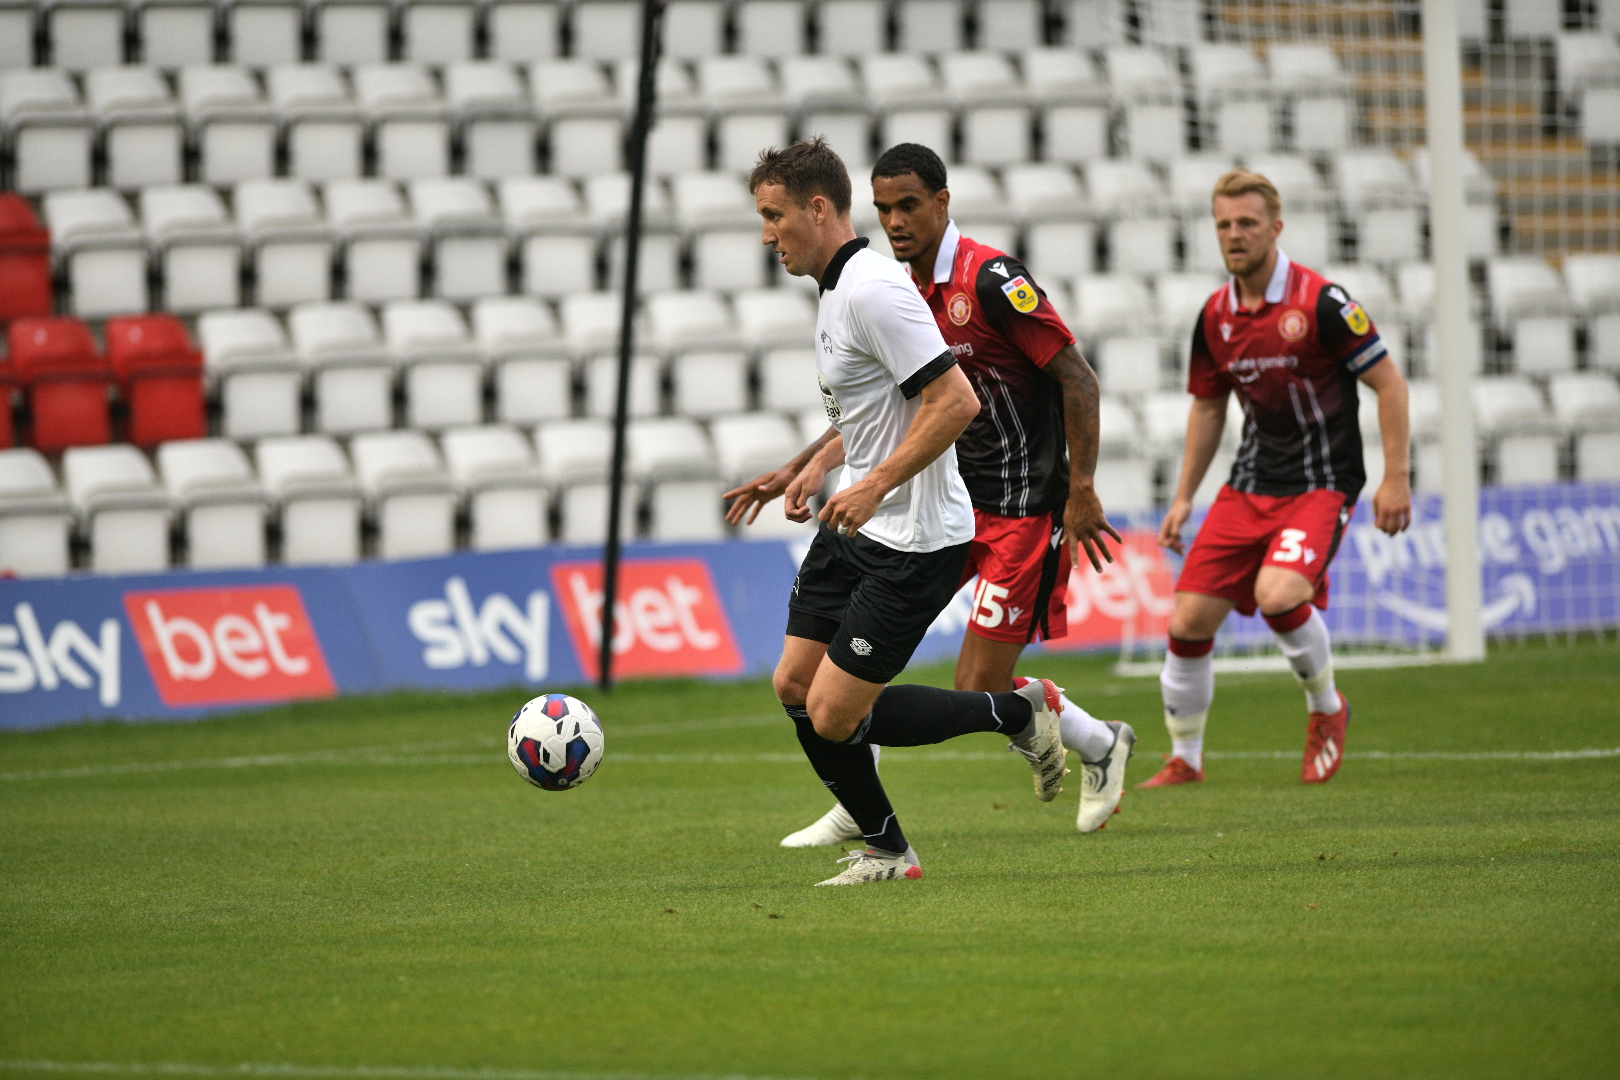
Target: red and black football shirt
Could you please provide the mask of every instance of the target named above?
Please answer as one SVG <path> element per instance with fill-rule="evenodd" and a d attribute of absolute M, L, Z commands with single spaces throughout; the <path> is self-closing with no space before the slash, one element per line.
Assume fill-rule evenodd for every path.
<path fill-rule="evenodd" d="M 1341 287 L 1279 253 L 1278 264 L 1259 310 L 1245 311 L 1238 307 L 1235 281 L 1211 295 L 1194 330 L 1189 366 L 1189 391 L 1198 398 L 1217 398 L 1234 389 L 1245 413 L 1242 444 L 1227 482 L 1235 491 L 1282 497 L 1320 489 L 1343 491 L 1353 502 L 1366 482 L 1358 415 L 1357 378 L 1388 354 L 1369 316 Z"/>
<path fill-rule="evenodd" d="M 955 444 L 959 469 L 976 510 L 1018 518 L 1048 513 L 1067 502 L 1069 474 L 1059 385 L 1042 370 L 1060 350 L 1076 340 L 1022 263 L 1003 252 L 961 236 L 952 223 L 943 242 L 935 279 L 918 285 L 956 359 L 978 395 L 981 410 Z"/>

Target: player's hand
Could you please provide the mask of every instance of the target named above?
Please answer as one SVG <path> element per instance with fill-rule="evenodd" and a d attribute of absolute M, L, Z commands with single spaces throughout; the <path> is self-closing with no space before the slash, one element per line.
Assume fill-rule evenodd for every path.
<path fill-rule="evenodd" d="M 1410 526 L 1412 497 L 1409 478 L 1398 476 L 1386 476 L 1374 496 L 1373 503 L 1376 528 L 1393 537 Z"/>
<path fill-rule="evenodd" d="M 784 513 L 789 520 L 802 523 L 810 520 L 812 515 L 809 500 L 821 491 L 824 485 L 827 471 L 819 462 L 819 454 L 786 485 Z"/>
<path fill-rule="evenodd" d="M 1089 485 L 1071 488 L 1064 516 L 1064 544 L 1072 547 L 1074 565 L 1079 566 L 1081 547 L 1096 572 L 1102 573 L 1102 561 L 1113 563 L 1113 555 L 1103 538 L 1104 533 L 1113 537 L 1116 543 L 1123 543 L 1122 538 L 1107 520 L 1102 506 L 1093 488 Z"/>
<path fill-rule="evenodd" d="M 852 485 L 829 499 L 819 515 L 821 521 L 834 531 L 851 537 L 872 518 L 887 493 L 868 479 Z"/>
<path fill-rule="evenodd" d="M 750 525 L 756 520 L 761 509 L 768 503 L 784 493 L 797 474 L 789 465 L 777 470 L 765 473 L 725 493 L 723 498 L 731 501 L 725 520 L 732 525 L 746 524 Z"/>
<path fill-rule="evenodd" d="M 1161 526 L 1159 540 L 1160 546 L 1173 550 L 1179 555 L 1185 555 L 1185 547 L 1181 536 L 1182 530 L 1191 514 L 1192 507 L 1190 501 L 1178 499 L 1172 503 Z"/>

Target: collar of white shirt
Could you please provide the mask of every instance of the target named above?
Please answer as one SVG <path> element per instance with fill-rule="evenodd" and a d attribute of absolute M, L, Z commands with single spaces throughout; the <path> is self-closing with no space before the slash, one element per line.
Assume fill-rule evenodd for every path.
<path fill-rule="evenodd" d="M 1280 303 L 1285 296 L 1291 261 L 1282 250 L 1277 250 L 1278 259 L 1265 293 L 1265 303 Z M 1230 309 L 1235 312 L 1242 310 L 1239 305 L 1235 276 L 1229 276 L 1229 301 Z"/>

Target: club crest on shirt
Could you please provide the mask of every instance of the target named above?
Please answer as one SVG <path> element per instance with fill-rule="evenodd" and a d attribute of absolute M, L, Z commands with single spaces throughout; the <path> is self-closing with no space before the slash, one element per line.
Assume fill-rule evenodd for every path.
<path fill-rule="evenodd" d="M 1278 332 L 1283 339 L 1289 341 L 1298 341 L 1304 337 L 1308 328 L 1308 322 L 1304 313 L 1297 309 L 1290 309 L 1280 316 L 1278 322 Z"/>
<path fill-rule="evenodd" d="M 966 294 L 958 293 L 950 299 L 947 305 L 947 313 L 952 323 L 959 326 L 964 325 L 969 321 L 972 315 L 972 305 Z"/>
<path fill-rule="evenodd" d="M 1365 312 L 1358 303 L 1352 301 L 1340 309 L 1340 313 L 1344 318 L 1349 329 L 1358 337 L 1366 334 L 1370 327 L 1370 321 Z"/>
<path fill-rule="evenodd" d="M 1038 306 L 1039 296 L 1034 287 L 1026 278 L 1020 275 L 1012 278 L 1000 287 L 1017 311 L 1027 314 L 1033 312 Z"/>

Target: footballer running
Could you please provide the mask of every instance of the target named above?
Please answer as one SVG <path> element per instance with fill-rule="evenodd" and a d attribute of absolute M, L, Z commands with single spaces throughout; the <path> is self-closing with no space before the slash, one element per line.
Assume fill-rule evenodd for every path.
<path fill-rule="evenodd" d="M 762 221 L 762 237 L 788 273 L 816 278 L 820 295 L 816 335 L 817 368 L 827 415 L 838 433 L 843 472 L 793 584 L 784 646 L 773 684 L 814 770 L 855 822 L 865 845 L 840 860 L 850 865 L 821 886 L 921 878 L 922 869 L 879 779 L 873 746 L 930 745 L 973 732 L 1002 732 L 1031 765 L 1037 798 L 1050 802 L 1061 790 L 1067 756 L 1059 735 L 1059 690 L 1048 680 L 1034 680 L 1011 692 L 977 693 L 915 685 L 890 685 L 960 583 L 974 536 L 973 507 L 957 466 L 954 444 L 980 410 L 979 401 L 921 296 L 900 264 L 869 250 L 850 224 L 851 182 L 842 161 L 821 138 L 763 151 L 749 181 Z M 787 515 L 806 521 L 822 479 L 801 475 L 785 488 Z"/>
<path fill-rule="evenodd" d="M 1193 331 L 1188 376 L 1192 402 L 1179 488 L 1160 530 L 1160 544 L 1186 556 L 1177 586 L 1161 683 L 1165 718 L 1174 745 L 1163 769 L 1141 787 L 1156 787 L 1202 781 L 1204 728 L 1214 693 L 1213 639 L 1230 610 L 1263 614 L 1306 695 L 1309 714 L 1301 780 L 1317 784 L 1333 778 L 1342 763 L 1351 705 L 1334 684 L 1329 633 L 1321 614 L 1329 600 L 1329 569 L 1366 479 L 1358 420 L 1358 382 L 1376 392 L 1386 471 L 1373 499 L 1375 525 L 1390 536 L 1407 528 L 1411 513 L 1407 387 L 1367 313 L 1339 286 L 1291 260 L 1276 245 L 1284 226 L 1277 189 L 1264 176 L 1238 169 L 1221 176 L 1212 193 L 1214 223 L 1230 278 L 1206 303 Z M 1243 437 L 1234 465 L 1188 551 L 1180 537 L 1196 492 L 1220 443 L 1230 396 L 1235 391 L 1244 413 Z"/>
<path fill-rule="evenodd" d="M 1093 567 L 1112 558 L 1102 534 L 1118 539 L 1093 489 L 1098 436 L 1098 383 L 1067 328 L 1026 268 L 1013 256 L 963 236 L 950 217 L 946 167 L 935 151 L 918 144 L 899 144 L 883 153 L 871 172 L 875 206 L 895 257 L 910 266 L 912 279 L 977 397 L 981 410 L 956 442 L 957 462 L 973 504 L 975 534 L 960 585 L 978 576 L 970 621 L 956 668 L 956 689 L 995 693 L 1016 689 L 1015 666 L 1029 641 L 1066 636 L 1066 590 L 1076 546 L 1083 545 Z M 1083 784 L 1076 827 L 1083 833 L 1096 832 L 1117 810 L 1136 733 L 1126 724 L 1101 722 L 1063 696 L 1060 717 L 1062 740 L 1082 761 Z M 794 482 L 817 488 L 844 449 L 835 429 L 788 465 L 731 492 L 730 521 L 752 521 L 762 504 Z M 782 840 L 789 847 L 837 844 L 860 835 L 846 808 L 836 804 L 822 819 Z"/>

